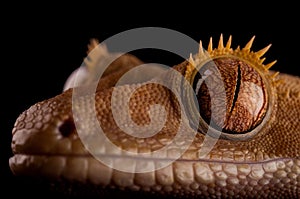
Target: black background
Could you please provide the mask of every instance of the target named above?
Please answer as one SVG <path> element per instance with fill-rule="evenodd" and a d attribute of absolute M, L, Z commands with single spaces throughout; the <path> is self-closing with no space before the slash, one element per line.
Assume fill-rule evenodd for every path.
<path fill-rule="evenodd" d="M 266 55 L 266 63 L 277 60 L 276 64 L 272 69 L 282 72 L 300 76 L 299 55 L 299 27 L 297 6 L 289 5 L 273 7 L 269 6 L 264 8 L 259 5 L 248 5 L 244 4 L 238 9 L 229 10 L 221 6 L 218 10 L 213 5 L 200 7 L 192 9 L 193 5 L 182 5 L 181 10 L 176 11 L 171 8 L 164 8 L 170 13 L 158 12 L 160 5 L 147 12 L 144 9 L 146 5 L 141 8 L 130 10 L 124 8 L 124 12 L 120 13 L 111 7 L 98 6 L 93 12 L 89 10 L 92 5 L 67 13 L 72 9 L 68 7 L 62 8 L 55 7 L 48 10 L 46 5 L 38 9 L 22 9 L 21 5 L 9 15 L 2 17 L 3 23 L 2 49 L 1 84 L 2 91 L 1 98 L 0 146 L 1 156 L 1 179 L 5 182 L 4 190 L 16 190 L 13 195 L 17 193 L 18 188 L 24 190 L 24 184 L 17 182 L 10 172 L 8 165 L 8 158 L 12 155 L 10 150 L 11 132 L 14 123 L 19 114 L 37 102 L 54 96 L 61 93 L 65 80 L 73 70 L 80 66 L 86 53 L 88 41 L 92 38 L 97 38 L 101 41 L 123 31 L 140 27 L 161 27 L 176 30 L 191 37 L 197 41 L 202 40 L 205 47 L 212 35 L 215 46 L 222 32 L 225 40 L 231 35 L 233 36 L 232 46 L 245 45 L 254 34 L 256 38 L 252 50 L 259 50 L 272 42 L 272 46 Z M 169 53 L 152 50 L 135 52 L 137 56 L 146 62 L 156 62 L 166 64 L 170 66 L 180 63 L 182 60 L 178 57 Z M 109 13 L 102 13 L 107 9 Z"/>

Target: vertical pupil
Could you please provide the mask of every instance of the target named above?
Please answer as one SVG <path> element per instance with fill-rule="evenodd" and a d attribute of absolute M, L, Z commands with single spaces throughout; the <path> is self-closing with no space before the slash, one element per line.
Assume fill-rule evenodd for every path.
<path fill-rule="evenodd" d="M 197 89 L 197 84 L 199 83 L 199 79 L 200 81 L 202 79 L 202 75 L 198 72 L 197 72 L 194 78 L 194 79 L 198 81 L 195 81 L 194 81 L 192 86 L 197 95 L 198 95 L 199 89 L 198 87 Z"/>

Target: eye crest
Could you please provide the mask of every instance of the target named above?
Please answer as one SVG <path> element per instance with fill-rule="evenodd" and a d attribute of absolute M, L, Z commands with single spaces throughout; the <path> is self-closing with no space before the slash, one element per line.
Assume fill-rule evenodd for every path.
<path fill-rule="evenodd" d="M 276 92 L 275 85 L 277 81 L 274 77 L 270 76 L 268 69 L 277 62 L 274 61 L 266 65 L 261 63 L 266 59 L 261 57 L 270 47 L 270 45 L 257 52 L 252 52 L 250 48 L 254 39 L 253 37 L 244 48 L 238 47 L 235 51 L 230 47 L 231 43 L 231 36 L 229 45 L 227 41 L 227 46 L 221 45 L 215 49 L 212 48 L 212 44 L 210 41 L 209 53 L 203 50 L 200 41 L 200 46 L 201 52 L 195 56 L 191 56 L 189 61 L 190 63 L 187 67 L 185 76 L 190 82 L 193 88 L 197 99 L 192 103 L 199 103 L 198 105 L 201 118 L 198 122 L 200 132 L 214 136 L 219 136 L 224 139 L 239 140 L 247 140 L 253 137 L 259 132 L 259 134 L 268 131 L 270 125 L 274 119 L 276 110 Z M 206 75 L 208 70 L 213 76 L 212 69 L 207 66 L 213 66 L 214 64 L 219 71 L 226 86 L 226 115 L 222 125 L 211 117 L 211 101 L 210 97 L 215 95 L 205 87 L 211 77 Z M 188 104 L 188 112 L 195 112 L 195 105 Z M 197 121 L 190 120 L 193 125 L 197 125 Z M 229 75 L 229 78 L 226 79 L 225 75 Z M 222 64 L 227 62 L 223 68 Z M 235 71 L 232 78 L 232 71 Z M 206 133 L 209 127 L 210 132 Z M 229 85 L 234 82 L 234 86 Z M 191 97 L 188 93 L 186 96 Z"/>

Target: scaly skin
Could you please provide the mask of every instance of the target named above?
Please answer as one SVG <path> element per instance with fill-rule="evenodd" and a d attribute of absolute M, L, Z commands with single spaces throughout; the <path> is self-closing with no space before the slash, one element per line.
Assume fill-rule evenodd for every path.
<path fill-rule="evenodd" d="M 193 141 L 186 152 L 176 161 L 164 168 L 145 173 L 123 172 L 106 166 L 92 156 L 82 143 L 74 124 L 72 110 L 72 88 L 61 94 L 50 99 L 39 102 L 25 111 L 18 117 L 13 130 L 12 147 L 14 154 L 9 161 L 12 172 L 16 175 L 37 176 L 53 181 L 65 181 L 69 183 L 77 183 L 101 190 L 117 189 L 130 194 L 136 191 L 151 195 L 179 197 L 194 197 L 204 198 L 208 197 L 279 198 L 285 197 L 296 198 L 300 196 L 300 86 L 300 77 L 280 73 L 279 78 L 283 81 L 276 86 L 277 100 L 277 108 L 274 121 L 270 125 L 267 131 L 245 141 L 220 139 L 216 143 L 213 149 L 205 156 L 200 157 L 198 152 L 202 145 L 205 135 L 198 132 Z M 97 118 L 104 132 L 111 141 L 122 149 L 131 151 L 144 152 L 154 151 L 171 142 L 176 134 L 179 126 L 181 114 L 178 104 L 169 90 L 157 84 L 147 84 L 138 89 L 130 99 L 131 117 L 136 124 L 144 125 L 150 122 L 148 112 L 149 106 L 157 103 L 164 105 L 167 116 L 166 122 L 161 132 L 149 138 L 135 138 L 124 133 L 117 125 L 113 117 L 110 104 L 112 91 L 117 92 L 119 99 L 128 97 L 130 91 L 135 89 L 137 85 L 130 85 L 113 87 L 117 80 L 125 71 L 122 65 L 133 67 L 141 63 L 138 59 L 129 55 L 120 58 L 119 62 L 115 63 L 119 69 L 101 79 L 95 97 Z M 103 141 L 96 146 L 99 156 L 110 158 L 112 166 L 119 164 L 125 164 L 130 157 L 121 154 L 111 156 L 111 148 L 107 147 L 107 142 Z M 136 158 L 130 158 L 136 163 L 128 165 L 134 170 L 140 164 L 144 166 L 153 167 L 168 158 L 172 158 L 175 150 L 169 150 L 164 157 L 140 160 Z M 88 121 L 92 120 L 90 113 L 92 105 L 90 101 L 90 96 L 83 96 L 79 99 L 75 99 L 73 103 L 88 104 L 89 110 L 76 110 Z M 184 75 L 188 65 L 187 61 L 173 67 Z M 183 127 L 185 132 L 193 131 L 185 123 Z M 124 106 L 124 101 L 116 105 L 118 109 Z M 92 127 L 86 126 L 86 133 L 92 131 Z M 169 78 L 172 82 L 172 77 L 167 72 L 164 77 Z M 179 148 L 185 142 L 178 143 Z M 66 124 L 63 129 L 61 124 Z"/>

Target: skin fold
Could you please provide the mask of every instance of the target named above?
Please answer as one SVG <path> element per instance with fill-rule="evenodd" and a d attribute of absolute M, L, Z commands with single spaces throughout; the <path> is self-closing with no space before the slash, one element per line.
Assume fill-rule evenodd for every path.
<path fill-rule="evenodd" d="M 90 95 L 85 94 L 76 99 L 72 98 L 75 88 L 71 88 L 52 98 L 36 103 L 18 117 L 12 132 L 12 148 L 14 155 L 9 160 L 10 168 L 15 175 L 22 176 L 39 177 L 60 186 L 65 183 L 72 185 L 77 184 L 97 196 L 116 191 L 126 194 L 142 193 L 148 196 L 162 197 L 197 198 L 234 198 L 238 197 L 249 198 L 281 198 L 285 197 L 296 198 L 300 196 L 300 86 L 300 77 L 279 73 L 280 83 L 272 85 L 276 96 L 276 101 L 274 111 L 266 128 L 251 138 L 244 140 L 217 139 L 215 144 L 211 151 L 204 155 L 198 153 L 205 139 L 205 134 L 193 130 L 183 118 L 179 102 L 171 91 L 165 87 L 152 81 L 144 85 L 140 83 L 115 86 L 118 79 L 126 72 L 143 62 L 133 55 L 125 54 L 113 62 L 110 66 L 110 70 L 100 79 L 94 96 L 96 117 L 104 133 L 111 142 L 123 150 L 142 153 L 154 152 L 171 143 L 180 127 L 187 135 L 177 140 L 173 148 L 168 149 L 163 156 L 155 158 L 138 158 L 120 153 L 116 155 L 104 139 L 87 147 L 82 142 L 78 129 L 83 129 L 86 134 L 92 133 L 95 129 L 91 124 L 83 127 L 75 125 L 94 120 L 90 114 L 93 106 Z M 128 123 L 121 116 L 121 124 L 117 124 L 112 113 L 111 101 L 113 91 L 120 98 L 130 98 L 129 103 L 130 117 L 137 125 L 142 126 L 159 123 L 166 116 L 165 122 L 160 132 L 152 136 L 144 138 L 138 138 L 127 134 L 123 131 Z M 184 144 L 190 139 L 190 135 L 194 136 L 186 151 L 178 159 L 164 167 L 144 173 L 134 172 L 137 167 L 145 167 L 154 168 L 168 160 L 174 158 Z M 106 158 L 112 167 L 129 162 L 128 166 L 133 172 L 126 172 L 111 168 L 96 158 Z M 164 107 L 165 113 L 159 112 L 150 120 L 149 112 L 151 105 L 159 104 Z M 189 64 L 188 60 L 173 67 L 179 74 L 186 75 Z M 175 86 L 179 84 L 172 74 L 167 71 L 157 79 L 168 79 Z M 113 106 L 120 110 L 126 105 L 123 100 Z M 78 113 L 83 117 L 77 118 L 74 124 L 74 112 Z M 74 103 L 87 109 L 73 108 Z M 93 156 L 89 151 L 97 151 L 97 157 Z M 79 190 L 70 190 L 74 193 Z"/>

